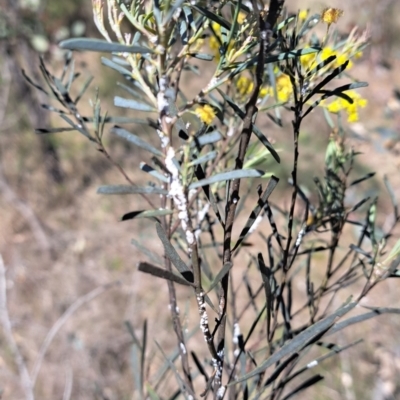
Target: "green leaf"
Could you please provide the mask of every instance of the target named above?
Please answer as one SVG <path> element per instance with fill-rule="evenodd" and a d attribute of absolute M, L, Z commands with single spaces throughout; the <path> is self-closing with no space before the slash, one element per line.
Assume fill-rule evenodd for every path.
<path fill-rule="evenodd" d="M 322 333 L 330 329 L 336 320 L 351 311 L 357 304 L 357 302 L 351 302 L 341 307 L 329 316 L 317 322 L 306 329 L 293 338 L 293 339 L 285 344 L 264 362 L 252 371 L 233 382 L 228 385 L 229 386 L 245 381 L 261 373 L 271 366 L 277 363 L 283 358 L 301 350 L 311 343 L 316 338 Z"/>
<path fill-rule="evenodd" d="M 306 55 L 316 53 L 321 51 L 321 48 L 317 47 L 308 47 L 306 48 L 300 49 L 287 51 L 285 52 L 281 52 L 280 54 L 266 58 L 265 63 L 269 63 L 274 62 L 287 60 L 300 57 Z"/>
<path fill-rule="evenodd" d="M 368 174 L 360 178 L 353 181 L 349 184 L 349 186 L 353 186 L 358 184 L 375 176 L 376 173 L 374 172 L 370 173 L 368 173 Z"/>
<path fill-rule="evenodd" d="M 193 183 L 189 186 L 189 190 L 223 181 L 246 178 L 254 178 L 261 177 L 265 174 L 261 171 L 253 169 L 249 169 L 247 170 L 236 170 L 217 174 L 211 177 Z"/>
<path fill-rule="evenodd" d="M 332 80 L 337 76 L 341 74 L 347 67 L 349 63 L 349 59 L 347 61 L 339 66 L 333 70 L 331 74 L 330 74 L 326 77 L 313 88 L 313 89 L 303 101 L 304 104 L 315 94 L 324 87 Z"/>
<path fill-rule="evenodd" d="M 141 380 L 140 393 L 144 392 L 143 391 L 144 379 L 146 371 L 145 370 L 146 353 L 147 337 L 147 320 L 145 319 L 143 324 L 142 345 L 141 354 L 140 375 Z"/>
<path fill-rule="evenodd" d="M 284 397 L 283 400 L 288 400 L 302 391 L 314 385 L 324 379 L 325 378 L 321 375 L 317 374 L 308 379 L 303 382 L 298 386 L 292 390 L 289 394 Z"/>
<path fill-rule="evenodd" d="M 132 77 L 132 72 L 118 64 L 111 60 L 105 57 L 101 57 L 101 63 L 106 66 L 120 73 L 125 76 Z"/>
<path fill-rule="evenodd" d="M 138 111 L 151 112 L 156 112 L 157 110 L 152 106 L 148 104 L 132 99 L 126 99 L 115 95 L 114 100 L 114 105 L 118 107 L 124 108 L 128 108 L 133 109 Z"/>
<path fill-rule="evenodd" d="M 154 168 L 143 162 L 141 162 L 140 165 L 140 169 L 145 172 L 148 173 L 157 179 L 163 182 L 168 183 L 170 181 L 168 177 L 154 169 Z"/>
<path fill-rule="evenodd" d="M 160 223 L 156 223 L 156 230 L 159 237 L 163 245 L 166 257 L 167 257 L 182 275 L 188 282 L 193 283 L 194 281 L 193 274 L 183 261 L 175 249 L 170 242 L 166 233 L 164 229 Z"/>
<path fill-rule="evenodd" d="M 207 162 L 213 159 L 218 155 L 217 151 L 212 151 L 192 161 L 187 165 L 192 166 L 193 166 Z"/>
<path fill-rule="evenodd" d="M 231 26 L 229 22 L 219 15 L 213 13 L 207 9 L 197 5 L 191 5 L 191 7 L 199 12 L 210 20 L 214 21 L 215 22 L 229 31 L 231 28 Z"/>
<path fill-rule="evenodd" d="M 141 262 L 138 266 L 138 270 L 156 277 L 174 282 L 182 285 L 189 286 L 195 286 L 190 282 L 181 276 L 175 274 L 169 271 L 155 266 L 151 264 L 145 262 Z"/>
<path fill-rule="evenodd" d="M 151 383 L 146 382 L 146 386 L 147 392 L 151 400 L 161 400 L 161 399 L 157 394 L 157 393 L 154 389 L 150 384 Z"/>
<path fill-rule="evenodd" d="M 202 53 L 189 53 L 188 55 L 194 58 L 206 61 L 212 61 L 214 58 L 214 56 L 210 54 Z"/>
<path fill-rule="evenodd" d="M 272 176 L 265 190 L 259 199 L 258 198 L 257 204 L 252 211 L 247 221 L 245 226 L 240 234 L 239 238 L 232 250 L 232 252 L 236 250 L 241 244 L 253 225 L 260 213 L 264 207 L 269 197 L 277 185 L 279 181 L 278 177 Z"/>
<path fill-rule="evenodd" d="M 283 29 L 284 27 L 288 25 L 297 18 L 295 17 L 297 16 L 290 16 L 283 21 L 278 24 L 274 30 L 274 31 L 278 31 Z"/>
<path fill-rule="evenodd" d="M 156 194 L 167 195 L 168 191 L 164 189 L 157 187 L 150 186 L 146 187 L 141 187 L 129 185 L 106 185 L 104 186 L 100 186 L 97 191 L 98 194 L 116 195 L 133 194 Z"/>
<path fill-rule="evenodd" d="M 321 62 L 316 66 L 309 71 L 306 75 L 305 78 L 307 78 L 313 75 L 320 70 L 329 64 L 337 58 L 336 55 L 331 55 L 326 59 Z"/>
<path fill-rule="evenodd" d="M 368 86 L 367 82 L 355 82 L 357 83 L 348 84 L 344 85 L 332 90 L 314 89 L 311 94 L 307 96 L 308 100 L 312 95 L 317 94 L 324 94 L 310 106 L 302 116 L 303 119 L 306 116 L 325 99 L 333 96 L 337 96 L 343 98 L 351 104 L 353 104 L 353 99 L 343 92 L 352 89 Z M 333 123 L 329 123 L 329 125 L 333 126 Z"/>
<path fill-rule="evenodd" d="M 210 285 L 210 286 L 207 291 L 207 293 L 210 293 L 224 277 L 230 271 L 233 266 L 233 264 L 232 262 L 228 262 L 224 264 L 224 265 L 218 273 Z"/>
<path fill-rule="evenodd" d="M 35 129 L 35 133 L 40 134 L 49 134 L 61 132 L 71 131 L 75 131 L 76 129 L 73 127 L 61 127 L 59 128 L 41 128 Z"/>
<path fill-rule="evenodd" d="M 387 176 L 388 175 L 384 175 L 384 183 L 389 194 L 394 211 L 394 218 L 397 222 L 399 213 L 398 212 L 398 205 L 395 193 L 391 184 Z"/>
<path fill-rule="evenodd" d="M 137 146 L 157 156 L 164 157 L 163 153 L 162 152 L 139 137 L 128 131 L 124 129 L 117 126 L 116 126 L 111 129 L 111 132 L 127 140 Z"/>
<path fill-rule="evenodd" d="M 255 135 L 265 147 L 269 150 L 271 154 L 278 163 L 280 163 L 280 158 L 278 154 L 269 141 L 265 136 L 255 125 L 256 124 L 252 124 L 252 129 Z M 238 116 L 239 115 L 242 120 L 245 118 L 245 114 L 235 102 L 227 95 L 223 92 L 221 90 L 217 89 L 218 91 L 221 95 L 227 102 L 235 112 Z"/>
<path fill-rule="evenodd" d="M 86 81 L 82 87 L 80 91 L 74 101 L 75 105 L 77 105 L 80 100 L 90 85 L 94 78 L 93 76 L 90 76 Z"/>
<path fill-rule="evenodd" d="M 160 265 L 163 265 L 163 260 L 154 252 L 145 247 L 140 243 L 134 239 L 131 239 L 131 244 L 135 246 L 139 251 L 145 255 L 153 262 Z"/>
<path fill-rule="evenodd" d="M 141 210 L 130 212 L 126 214 L 125 213 L 121 219 L 121 221 L 123 221 L 141 218 L 153 218 L 172 214 L 173 212 L 172 210 L 164 209 L 158 209 L 156 210 Z"/>
<path fill-rule="evenodd" d="M 192 146 L 196 145 L 200 147 L 205 146 L 205 145 L 215 143 L 222 139 L 223 137 L 219 131 L 216 130 L 209 133 L 203 135 L 199 137 L 194 138 L 193 143 L 192 141 Z"/>
<path fill-rule="evenodd" d="M 83 50 L 99 52 L 118 52 L 135 53 L 144 54 L 153 53 L 153 50 L 151 49 L 139 46 L 131 46 L 118 43 L 111 43 L 105 40 L 100 39 L 80 38 L 72 38 L 63 41 L 59 43 L 59 47 L 63 49 L 76 50 Z"/>
<path fill-rule="evenodd" d="M 376 307 L 378 308 L 367 307 L 363 306 L 365 308 L 373 310 L 373 311 L 352 317 L 345 320 L 341 322 L 335 324 L 333 328 L 328 332 L 327 336 L 331 335 L 350 326 L 372 318 L 385 314 L 400 314 L 400 308 L 382 308 Z"/>
<path fill-rule="evenodd" d="M 175 2 L 170 8 L 164 19 L 163 24 L 166 26 L 169 22 L 173 16 L 176 11 L 180 8 L 182 4 L 185 0 L 176 0 Z"/>

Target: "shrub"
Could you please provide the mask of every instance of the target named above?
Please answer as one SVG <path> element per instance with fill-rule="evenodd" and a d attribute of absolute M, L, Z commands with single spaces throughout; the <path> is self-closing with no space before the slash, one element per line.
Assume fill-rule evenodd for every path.
<path fill-rule="evenodd" d="M 352 346 L 357 342 L 342 347 L 329 343 L 327 337 L 338 331 L 382 313 L 399 313 L 395 308 L 373 308 L 343 320 L 377 284 L 398 274 L 398 245 L 387 254 L 386 243 L 399 219 L 397 205 L 389 181 L 385 181 L 393 204 L 394 222 L 387 232 L 377 228 L 377 199 L 363 198 L 349 204 L 347 192 L 374 175 L 354 176 L 353 167 L 358 153 L 347 146 L 344 115 L 350 123 L 359 119 L 359 110 L 367 104 L 356 89 L 366 86 L 348 73 L 367 44 L 367 35 L 354 30 L 344 38 L 333 29 L 343 12 L 332 7 L 314 15 L 304 11 L 293 15 L 284 10 L 284 0 L 271 0 L 268 10 L 259 9 L 258 2 L 225 1 L 221 2 L 151 1 L 107 2 L 109 30 L 104 24 L 103 1 L 93 0 L 94 21 L 104 39 L 77 38 L 63 41 L 60 48 L 112 53 L 111 58 L 101 58 L 103 64 L 121 74 L 126 83 L 119 83 L 127 97 L 114 97 L 115 106 L 130 109 L 144 117 L 112 117 L 102 111 L 98 97 L 93 100 L 93 117 L 83 116 L 77 106 L 92 79 L 85 83 L 77 96 L 71 94 L 77 75 L 69 52 L 60 78 L 53 76 L 42 61 L 40 67 L 49 89 L 32 84 L 54 98 L 64 108 L 46 107 L 57 114 L 67 123 L 66 127 L 36 130 L 42 134 L 76 130 L 92 142 L 100 152 L 116 166 L 127 184 L 100 186 L 98 192 L 107 195 L 138 195 L 147 202 L 149 207 L 128 212 L 121 217 L 123 221 L 146 217 L 153 224 L 163 247 L 163 258 L 138 240 L 131 241 L 149 259 L 138 264 L 139 271 L 167 280 L 172 324 L 177 341 L 177 352 L 165 355 L 166 365 L 155 378 L 146 376 L 146 333 L 142 342 L 128 324 L 135 350 L 142 361 L 134 364 L 136 389 L 141 397 L 162 398 L 161 385 L 175 389 L 174 397 L 196 398 L 214 393 L 214 398 L 222 399 L 228 390 L 230 398 L 257 398 L 286 399 L 319 382 L 324 377 L 308 373 L 320 362 Z M 301 126 L 311 112 L 323 114 L 332 132 L 326 147 L 323 178 L 315 178 L 315 190 L 308 195 L 302 187 L 302 174 L 299 169 Z M 291 118 L 293 154 L 291 170 L 291 198 L 288 210 L 283 207 L 282 192 L 270 199 L 280 179 L 264 169 L 280 162 L 280 154 L 266 134 L 267 118 L 281 127 L 287 115 Z M 111 133 L 141 149 L 146 160 L 139 165 L 151 182 L 143 186 L 109 153 L 103 140 L 106 124 L 112 124 Z M 204 351 L 199 355 L 188 347 L 190 335 L 182 325 L 175 285 L 186 286 L 197 303 L 199 327 L 204 339 Z M 315 345 L 329 350 L 312 362 L 304 363 L 304 355 Z M 133 122 L 138 133 L 144 125 L 153 129 L 154 137 L 145 137 L 121 126 Z M 181 82 L 188 77 L 203 87 L 196 93 L 190 93 Z M 358 226 L 358 237 L 350 245 L 347 227 Z M 168 369 L 175 375 L 176 384 L 166 382 Z M 259 230 L 262 219 L 269 222 L 269 229 Z M 350 298 L 337 308 L 337 301 L 350 293 Z M 259 275 L 257 288 L 252 282 L 254 269 Z M 211 70 L 213 75 L 206 83 L 204 75 Z M 246 212 L 247 216 L 243 224 L 237 219 Z M 318 136 L 320 128 L 314 125 L 312 130 Z"/>

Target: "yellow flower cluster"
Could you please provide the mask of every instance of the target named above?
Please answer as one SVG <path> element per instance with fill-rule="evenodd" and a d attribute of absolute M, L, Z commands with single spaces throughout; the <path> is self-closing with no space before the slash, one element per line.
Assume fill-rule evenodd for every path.
<path fill-rule="evenodd" d="M 343 93 L 347 95 L 353 100 L 352 104 L 343 98 L 339 97 L 328 105 L 322 104 L 329 112 L 333 113 L 337 113 L 343 110 L 347 112 L 348 118 L 348 122 L 357 122 L 359 118 L 358 112 L 359 108 L 364 108 L 367 104 L 367 100 L 361 97 L 356 91 L 352 90 L 348 90 Z"/>
<path fill-rule="evenodd" d="M 213 34 L 210 38 L 209 43 L 211 50 L 213 50 L 217 57 L 219 57 L 219 52 L 220 42 Z M 221 26 L 215 22 L 213 22 L 212 25 L 212 27 L 215 33 L 218 37 L 220 40 L 221 38 Z"/>
<path fill-rule="evenodd" d="M 335 50 L 331 47 L 328 46 L 323 48 L 321 52 L 317 55 L 316 53 L 307 54 L 300 57 L 300 61 L 302 65 L 305 70 L 310 70 L 316 67 L 320 63 L 327 59 L 331 56 L 336 56 L 336 60 L 328 65 L 327 65 L 325 70 L 331 68 L 336 68 L 344 63 L 349 59 L 351 55 L 349 50 L 345 49 L 341 52 L 339 50 Z M 347 70 L 353 67 L 353 63 L 350 59 Z M 361 54 L 358 55 L 361 56 Z"/>
<path fill-rule="evenodd" d="M 211 35 L 209 42 L 210 49 L 213 50 L 216 57 L 218 60 L 220 57 L 219 51 L 221 39 L 221 27 L 218 23 L 214 22 L 212 22 L 211 26 L 217 37 L 213 35 Z M 238 24 L 241 25 L 246 21 L 247 15 L 247 14 L 242 11 L 240 11 L 238 15 L 237 20 Z M 227 52 L 229 52 L 234 46 L 234 42 L 232 41 L 233 42 L 229 43 Z"/>
<path fill-rule="evenodd" d="M 306 19 L 308 15 L 308 10 L 301 10 L 298 15 L 299 20 L 302 22 L 304 22 Z"/>
<path fill-rule="evenodd" d="M 293 89 L 291 81 L 289 76 L 285 74 L 280 74 L 276 79 L 277 100 L 280 102 L 287 102 L 290 98 L 293 92 Z M 274 91 L 272 87 L 269 90 L 270 95 L 272 96 L 274 95 Z"/>
<path fill-rule="evenodd" d="M 336 23 L 338 20 L 343 14 L 343 10 L 335 8 L 326 8 L 322 11 L 321 16 L 321 20 L 328 25 L 328 28 L 332 23 Z"/>
<path fill-rule="evenodd" d="M 281 74 L 276 78 L 277 100 L 280 102 L 287 102 L 290 98 L 293 92 L 291 81 L 289 76 L 285 74 Z M 254 86 L 254 82 L 249 78 L 245 76 L 240 76 L 235 83 L 236 90 L 240 98 L 244 98 L 252 93 Z M 274 96 L 274 91 L 272 87 L 261 87 L 259 94 L 259 98 L 263 98 L 267 95 Z"/>
<path fill-rule="evenodd" d="M 241 98 L 247 96 L 251 94 L 254 88 L 254 84 L 252 80 L 247 77 L 242 75 L 237 80 L 235 84 L 237 92 Z"/>
<path fill-rule="evenodd" d="M 195 113 L 204 124 L 209 125 L 211 124 L 216 115 L 215 111 L 213 107 L 207 104 L 206 104 L 202 106 L 198 106 L 195 111 Z"/>

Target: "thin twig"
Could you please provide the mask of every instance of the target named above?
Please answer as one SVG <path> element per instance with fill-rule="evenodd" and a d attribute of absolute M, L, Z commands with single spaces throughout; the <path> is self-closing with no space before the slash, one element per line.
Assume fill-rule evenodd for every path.
<path fill-rule="evenodd" d="M 25 394 L 25 400 L 34 400 L 33 384 L 22 355 L 14 338 L 12 327 L 8 311 L 7 303 L 6 274 L 5 268 L 2 256 L 0 254 L 0 322 L 3 328 L 7 344 L 13 356 L 18 368 L 21 385 Z"/>
<path fill-rule="evenodd" d="M 63 326 L 68 320 L 77 310 L 97 297 L 115 286 L 120 284 L 120 280 L 118 280 L 100 286 L 91 291 L 75 300 L 54 324 L 47 334 L 44 340 L 38 355 L 35 361 L 34 365 L 32 369 L 32 386 L 34 387 L 36 383 L 39 372 L 44 358 L 51 343 L 57 334 Z"/>

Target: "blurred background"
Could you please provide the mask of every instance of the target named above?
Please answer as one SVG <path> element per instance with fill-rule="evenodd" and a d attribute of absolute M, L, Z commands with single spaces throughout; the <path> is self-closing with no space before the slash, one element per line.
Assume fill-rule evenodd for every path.
<path fill-rule="evenodd" d="M 93 22 L 90 0 L 0 0 L 0 252 L 4 260 L 9 313 L 15 339 L 30 373 L 37 377 L 35 392 L 37 399 L 59 399 L 71 390 L 74 399 L 131 399 L 134 388 L 130 357 L 131 338 L 124 322 L 128 320 L 140 335 L 144 319 L 148 318 L 149 330 L 156 333 L 157 340 L 167 349 L 175 346 L 175 338 L 171 335 L 168 309 L 159 305 L 168 303 L 166 284 L 153 281 L 135 270 L 140 256 L 129 240 L 138 237 L 154 250 L 161 250 L 153 229 L 142 220 L 118 222 L 123 213 L 141 208 L 138 198 L 98 196 L 95 191 L 99 185 L 124 183 L 117 171 L 84 137 L 72 131 L 51 135 L 35 135 L 34 129 L 60 126 L 60 122 L 40 105 L 49 102 L 44 95 L 27 84 L 21 69 L 36 82 L 40 82 L 39 55 L 43 57 L 48 68 L 55 73 L 62 68 L 64 54 L 56 45 L 60 40 L 78 36 L 99 37 Z M 360 111 L 360 122 L 348 126 L 349 143 L 362 152 L 357 167 L 359 171 L 377 171 L 376 177 L 361 188 L 366 194 L 380 195 L 381 225 L 389 224 L 390 202 L 382 184 L 383 175 L 388 175 L 398 199 L 400 199 L 400 2 L 396 0 L 361 0 L 325 2 L 286 0 L 289 11 L 310 8 L 312 13 L 320 12 L 325 6 L 343 8 L 344 14 L 338 25 L 340 30 L 348 34 L 355 25 L 370 31 L 371 43 L 352 71 L 352 75 L 370 84 L 361 94 L 368 99 L 368 107 Z M 367 336 L 369 340 L 322 367 L 322 371 L 336 368 L 338 374 L 328 374 L 326 381 L 303 398 L 324 399 L 400 399 L 400 345 L 398 339 L 400 317 L 384 316 L 340 337 L 342 344 L 352 337 Z M 91 75 L 95 77 L 90 90 L 81 103 L 81 112 L 91 116 L 90 100 L 98 87 L 103 109 L 114 115 L 126 115 L 113 107 L 116 76 L 101 64 L 98 53 L 81 53 L 74 56 L 76 67 L 84 80 Z M 301 138 L 303 184 L 313 190 L 312 176 L 324 170 L 316 171 L 314 159 L 321 162 L 330 131 L 322 117 L 317 115 L 304 128 Z M 0 397 L 6 399 L 24 399 L 16 360 L 7 345 L 5 332 L 0 333 Z M 128 173 L 142 161 L 138 150 L 110 138 L 106 142 L 112 156 L 121 162 Z M 379 287 L 367 300 L 370 305 L 399 306 L 398 283 L 392 280 Z M 264 127 L 280 149 L 284 160 L 291 160 L 289 119 L 282 130 L 269 123 Z M 282 167 L 274 172 L 283 178 L 281 192 L 289 194 L 284 185 L 290 172 L 290 164 L 284 162 Z M 43 342 L 50 331 L 52 335 L 44 353 Z M 160 358 L 151 343 L 149 357 Z M 181 292 L 179 297 L 184 302 L 189 292 Z M 187 80 L 184 84 L 189 91 L 192 84 Z"/>

